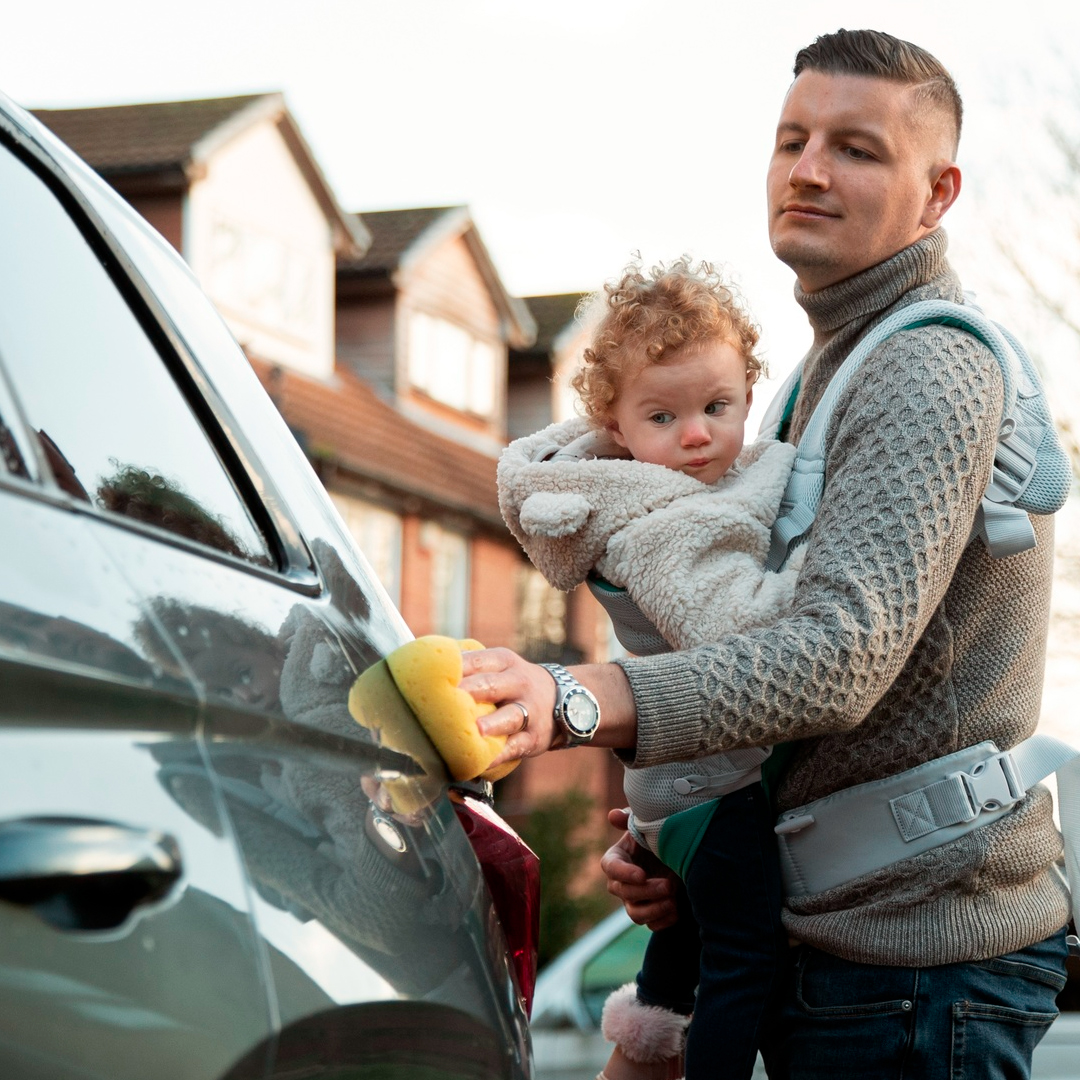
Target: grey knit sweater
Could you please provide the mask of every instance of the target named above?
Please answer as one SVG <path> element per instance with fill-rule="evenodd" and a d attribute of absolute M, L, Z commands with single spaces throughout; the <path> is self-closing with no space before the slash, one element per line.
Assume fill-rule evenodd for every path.
<path fill-rule="evenodd" d="M 796 589 L 793 613 L 775 625 L 685 652 L 619 661 L 633 687 L 639 735 L 629 763 L 641 766 L 741 747 L 803 739 L 779 792 L 780 809 L 789 809 L 848 786 L 895 773 L 984 740 L 1009 748 L 1034 732 L 1039 712 L 1053 560 L 1052 518 L 1035 518 L 1036 549 L 998 561 L 967 539 L 989 474 L 1003 397 L 999 367 L 985 347 L 963 331 L 933 325 L 895 335 L 871 354 L 838 403 L 827 438 L 826 488 Z M 1047 790 L 1039 786 L 1008 816 L 952 843 L 835 889 L 789 901 L 784 913 L 786 928 L 800 940 L 856 962 L 920 966 L 989 958 L 1046 938 L 1069 920 L 1067 891 L 1052 864 L 1062 851 Z M 853 278 L 811 294 L 795 290 L 815 332 L 791 429 L 796 442 L 824 388 L 860 336 L 894 309 L 923 298 L 962 299 L 961 285 L 945 259 L 946 237 L 940 231 Z"/>

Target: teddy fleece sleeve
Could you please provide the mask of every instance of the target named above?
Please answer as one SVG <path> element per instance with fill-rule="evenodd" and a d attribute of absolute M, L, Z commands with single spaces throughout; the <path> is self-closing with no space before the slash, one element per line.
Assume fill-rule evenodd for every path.
<path fill-rule="evenodd" d="M 619 661 L 630 683 L 638 712 L 637 750 L 625 760 L 638 766 L 849 730 L 859 724 L 896 679 L 944 595 L 967 541 L 991 469 L 1003 393 L 999 368 L 988 350 L 969 335 L 934 325 L 894 336 L 869 357 L 837 406 L 830 429 L 825 491 L 796 588 L 792 612 L 773 626 L 719 640 L 689 651 Z"/>

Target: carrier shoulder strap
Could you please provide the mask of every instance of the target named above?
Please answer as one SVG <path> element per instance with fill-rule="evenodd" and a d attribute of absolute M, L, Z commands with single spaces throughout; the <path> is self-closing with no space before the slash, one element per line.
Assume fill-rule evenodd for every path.
<path fill-rule="evenodd" d="M 902 308 L 871 329 L 859 342 L 830 381 L 799 442 L 791 476 L 774 526 L 766 569 L 779 570 L 794 547 L 807 536 L 819 506 L 825 483 L 825 437 L 837 402 L 869 354 L 893 334 L 931 324 L 949 325 L 974 335 L 988 347 L 1000 365 L 1004 386 L 1004 407 L 991 478 L 978 511 L 971 538 L 980 537 L 993 557 L 1004 557 L 1034 547 L 1036 541 L 1028 513 L 1053 514 L 1065 503 L 1072 481 L 1071 462 L 1060 444 L 1034 364 L 1013 336 L 986 318 L 974 304 L 958 304 L 941 300 L 924 300 Z M 775 436 L 801 378 L 801 364 L 779 390 L 762 423 L 762 435 Z"/>

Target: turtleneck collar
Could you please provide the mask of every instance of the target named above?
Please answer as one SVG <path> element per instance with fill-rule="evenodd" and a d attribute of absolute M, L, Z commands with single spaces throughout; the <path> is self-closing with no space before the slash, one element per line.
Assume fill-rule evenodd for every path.
<path fill-rule="evenodd" d="M 816 336 L 827 335 L 854 321 L 878 314 L 890 307 L 911 290 L 927 283 L 950 270 L 946 261 L 947 239 L 945 232 L 939 229 L 890 258 L 838 283 L 813 292 L 805 292 L 796 282 L 795 299 L 805 311 Z"/>

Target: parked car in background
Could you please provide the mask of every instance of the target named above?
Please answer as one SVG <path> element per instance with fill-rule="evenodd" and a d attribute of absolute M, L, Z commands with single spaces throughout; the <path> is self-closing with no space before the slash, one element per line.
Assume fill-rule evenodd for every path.
<path fill-rule="evenodd" d="M 289 1076 L 527 1080 L 531 1072 L 527 1011 L 535 973 L 537 860 L 486 804 L 483 785 L 451 791 L 441 762 L 389 681 L 364 715 L 351 716 L 346 702 L 355 678 L 410 637 L 228 331 L 174 251 L 68 150 L 18 107 L 0 96 L 0 716 L 0 1076 L 7 1080 L 247 1080 Z"/>
<path fill-rule="evenodd" d="M 600 1016 L 609 992 L 635 978 L 650 931 L 633 923 L 621 908 L 586 933 L 542 970 L 537 980 L 532 1023 L 537 1080 L 594 1080 L 612 1050 L 600 1032 Z M 1070 956 L 1070 981 L 1058 999 L 1062 1013 L 1034 1052 L 1032 1080 L 1073 1080 L 1080 1075 L 1080 960 Z M 760 1056 L 754 1070 L 754 1080 L 764 1080 L 766 1075 Z"/>

